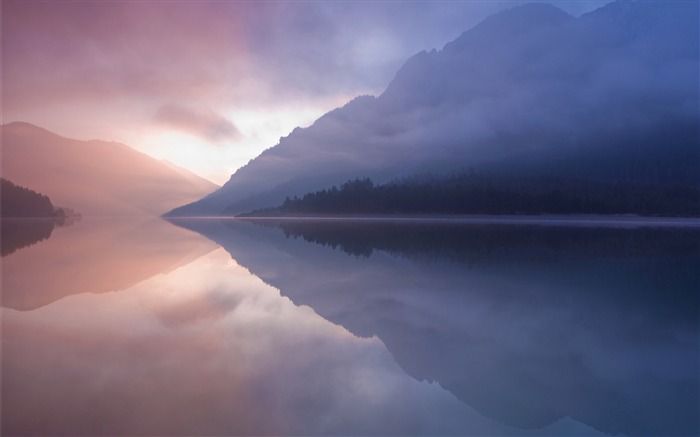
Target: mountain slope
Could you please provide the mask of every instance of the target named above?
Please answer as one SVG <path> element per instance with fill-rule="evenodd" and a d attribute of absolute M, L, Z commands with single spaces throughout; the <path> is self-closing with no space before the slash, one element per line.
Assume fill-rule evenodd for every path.
<path fill-rule="evenodd" d="M 178 205 L 197 199 L 216 189 L 216 185 L 193 174 L 183 175 L 183 169 L 176 169 L 123 144 L 99 141 L 81 141 L 62 137 L 39 127 L 26 123 L 14 122 L 2 126 L 2 175 L 18 184 L 48 195 L 57 206 L 70 206 L 84 216 L 128 216 L 159 215 Z"/>
<path fill-rule="evenodd" d="M 698 2 L 623 2 L 614 2 L 576 19 L 549 5 L 525 5 L 493 15 L 438 51 L 422 52 L 407 61 L 380 97 L 362 96 L 318 119 L 311 127 L 296 130 L 236 172 L 220 190 L 195 203 L 174 210 L 171 215 L 215 215 L 226 209 L 234 213 L 280 204 L 284 198 L 329 187 L 362 176 L 381 184 L 400 178 L 423 174 L 449 175 L 474 169 L 511 175 L 552 176 L 591 181 L 622 181 L 630 183 L 700 186 L 699 95 L 697 78 L 699 73 Z"/>

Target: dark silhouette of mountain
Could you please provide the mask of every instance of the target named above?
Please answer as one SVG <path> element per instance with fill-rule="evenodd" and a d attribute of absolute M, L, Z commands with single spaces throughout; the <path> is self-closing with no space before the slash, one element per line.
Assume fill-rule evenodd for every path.
<path fill-rule="evenodd" d="M 567 416 L 608 434 L 643 435 L 694 435 L 698 433 L 699 390 L 698 307 L 700 240 L 697 229 L 511 226 L 396 220 L 374 221 L 289 219 L 200 221 L 179 219 L 174 223 L 199 232 L 222 245 L 237 262 L 300 305 L 308 305 L 323 317 L 363 337 L 378 336 L 406 372 L 418 380 L 434 381 L 487 417 L 521 428 L 540 428 Z"/>
<path fill-rule="evenodd" d="M 549 5 L 523 5 L 490 17 L 438 51 L 422 52 L 408 60 L 380 97 L 361 96 L 321 117 L 309 128 L 298 128 L 232 175 L 221 189 L 195 203 L 173 210 L 170 215 L 219 215 L 224 210 L 240 213 L 281 204 L 286 197 L 300 196 L 365 176 L 379 185 L 415 176 L 460 174 L 472 169 L 506 177 L 557 178 L 575 183 L 629 183 L 641 186 L 700 186 L 700 132 L 698 2 L 680 1 L 661 2 L 617 1 L 576 19 Z"/>
<path fill-rule="evenodd" d="M 159 161 L 122 144 L 102 141 L 82 141 L 65 138 L 28 123 L 13 122 L 2 126 L 2 175 L 18 184 L 48 195 L 56 204 L 70 206 L 85 216 L 128 216 L 159 215 L 180 204 L 202 197 L 215 189 L 216 185 L 193 174 L 183 175 L 185 171 Z"/>
<path fill-rule="evenodd" d="M 2 257 L 9 255 L 17 250 L 47 239 L 51 236 L 54 227 L 72 223 L 76 213 L 69 208 L 58 208 L 54 206 L 48 196 L 41 194 L 27 188 L 19 186 L 4 178 L 0 178 L 0 232 L 0 252 Z"/>
<path fill-rule="evenodd" d="M 55 208 L 48 196 L 39 193 L 24 187 L 19 186 L 4 178 L 0 178 L 0 216 L 3 218 L 52 218 L 62 216 L 62 212 Z"/>

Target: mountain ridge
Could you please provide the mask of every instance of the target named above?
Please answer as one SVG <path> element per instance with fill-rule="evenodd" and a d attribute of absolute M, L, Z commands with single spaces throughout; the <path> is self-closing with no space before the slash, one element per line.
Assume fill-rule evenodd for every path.
<path fill-rule="evenodd" d="M 359 177 L 368 177 L 380 185 L 399 178 L 424 173 L 451 173 L 498 168 L 504 174 L 539 171 L 536 176 L 566 176 L 560 167 L 569 167 L 586 177 L 577 165 L 599 172 L 592 163 L 608 168 L 605 178 L 617 178 L 627 163 L 644 162 L 635 172 L 641 175 L 659 172 L 674 174 L 678 162 L 693 187 L 700 185 L 700 171 L 685 168 L 700 161 L 698 93 L 697 2 L 675 2 L 671 5 L 614 2 L 576 19 L 550 5 L 524 5 L 493 15 L 444 46 L 441 51 L 421 52 L 407 61 L 379 97 L 359 97 L 321 117 L 308 128 L 297 129 L 236 172 L 223 187 L 200 201 L 173 210 L 168 215 L 218 215 L 225 209 L 238 213 L 280 204 L 284 198 L 328 188 Z M 685 126 L 682 135 L 674 134 L 673 140 L 654 143 L 644 138 L 662 138 L 674 125 Z M 667 167 L 659 169 L 659 163 L 668 161 Z M 519 22 L 515 33 L 509 29 Z"/>
<path fill-rule="evenodd" d="M 13 122 L 1 125 L 2 141 L 2 166 L 3 176 L 18 184 L 48 195 L 56 204 L 69 206 L 86 216 L 157 216 L 186 201 L 200 198 L 215 189 L 216 185 L 190 172 L 183 174 L 184 169 L 176 170 L 152 157 L 121 143 L 96 140 L 77 140 L 61 136 L 46 129 L 26 122 Z"/>

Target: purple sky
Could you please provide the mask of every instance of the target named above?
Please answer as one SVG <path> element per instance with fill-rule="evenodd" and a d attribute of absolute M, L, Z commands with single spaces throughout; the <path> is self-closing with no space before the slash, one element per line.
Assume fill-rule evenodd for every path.
<path fill-rule="evenodd" d="M 230 174 L 299 125 L 305 126 L 327 111 L 341 105 L 358 94 L 380 94 L 406 59 L 421 50 L 438 49 L 493 13 L 526 1 L 341 2 L 125 1 L 2 1 L 2 122 L 27 121 L 72 138 L 122 141 L 144 152 L 188 168 L 218 183 L 224 183 Z M 603 5 L 606 1 L 549 1 L 575 16 Z"/>

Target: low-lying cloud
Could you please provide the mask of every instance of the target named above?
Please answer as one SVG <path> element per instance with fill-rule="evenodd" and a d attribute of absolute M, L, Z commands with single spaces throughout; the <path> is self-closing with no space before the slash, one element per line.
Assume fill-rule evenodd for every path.
<path fill-rule="evenodd" d="M 170 104 L 162 106 L 159 108 L 154 117 L 154 121 L 162 125 L 168 126 L 201 138 L 207 141 L 219 144 L 225 141 L 240 139 L 242 135 L 237 127 L 229 120 L 221 115 L 211 111 L 198 110 L 183 106 Z"/>

